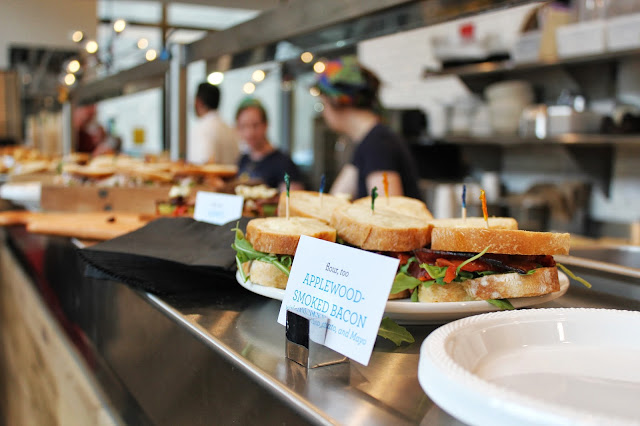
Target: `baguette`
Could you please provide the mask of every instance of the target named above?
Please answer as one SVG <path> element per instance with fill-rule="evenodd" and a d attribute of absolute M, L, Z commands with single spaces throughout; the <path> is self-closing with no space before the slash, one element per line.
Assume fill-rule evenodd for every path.
<path fill-rule="evenodd" d="M 432 232 L 432 250 L 438 250 L 479 253 L 489 246 L 489 253 L 521 255 L 568 255 L 570 246 L 570 234 L 566 233 L 532 232 L 531 231 L 477 228 L 441 228 L 435 227 Z"/>
<path fill-rule="evenodd" d="M 453 282 L 444 285 L 434 284 L 428 287 L 418 286 L 418 298 L 420 302 L 458 302 L 478 300 L 514 298 L 537 296 L 559 291 L 560 287 L 557 268 L 553 267 L 537 268 L 533 274 L 525 275 L 514 273 L 495 274 L 459 282 Z"/>
<path fill-rule="evenodd" d="M 292 217 L 288 219 L 284 218 L 277 217 L 271 218 L 252 219 L 247 225 L 246 237 L 256 250 L 266 253 L 294 255 L 301 235 L 305 235 L 333 242 L 336 240 L 336 230 L 323 222 L 316 219 L 310 218 Z"/>
<path fill-rule="evenodd" d="M 417 199 L 403 196 L 395 196 L 385 197 L 381 196 L 376 201 L 375 207 L 376 211 L 383 210 L 388 210 L 412 217 L 429 220 L 434 218 L 425 203 Z M 354 201 L 353 203 L 360 205 L 371 206 L 371 197 L 367 196 Z"/>
<path fill-rule="evenodd" d="M 365 250 L 380 251 L 393 251 L 402 252 L 424 247 L 430 241 L 432 225 L 422 220 L 412 217 L 399 214 L 389 210 L 377 210 L 373 214 L 370 207 L 359 204 L 352 204 L 335 209 L 333 213 L 331 223 L 336 229 L 339 236 L 348 243 Z"/>
<path fill-rule="evenodd" d="M 329 194 L 323 194 L 321 206 L 320 199 L 320 193 L 311 191 L 290 191 L 289 207 L 291 216 L 296 216 L 314 218 L 327 223 L 331 221 L 332 212 L 338 207 L 348 205 L 350 202 L 342 198 L 336 197 Z M 282 192 L 280 195 L 278 206 L 278 216 L 282 217 L 286 215 L 286 193 Z"/>
<path fill-rule="evenodd" d="M 434 228 L 486 228 L 486 223 L 482 217 L 467 217 L 466 219 L 458 218 L 434 219 L 429 222 L 433 224 Z M 501 229 L 518 230 L 518 223 L 514 218 L 504 217 L 492 217 L 488 219 L 490 229 Z"/>

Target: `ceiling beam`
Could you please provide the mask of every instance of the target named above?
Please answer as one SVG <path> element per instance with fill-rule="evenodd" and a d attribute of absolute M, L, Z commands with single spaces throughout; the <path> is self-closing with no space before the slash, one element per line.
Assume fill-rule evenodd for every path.
<path fill-rule="evenodd" d="M 220 32 L 209 34 L 202 39 L 187 46 L 186 59 L 187 63 L 202 59 L 209 60 L 217 59 L 226 54 L 232 54 L 252 49 L 325 28 L 405 4 L 415 3 L 417 12 L 422 16 L 422 25 L 426 26 L 497 9 L 506 8 L 522 4 L 540 2 L 536 0 L 476 0 L 470 1 L 452 0 L 295 0 L 285 3 L 277 8 L 265 11 L 253 19 Z"/>
<path fill-rule="evenodd" d="M 218 30 L 206 28 L 191 26 L 179 25 L 175 25 L 167 24 L 166 27 L 168 29 L 181 30 L 204 31 L 216 31 Z M 133 26 L 155 28 L 162 29 L 162 23 L 151 23 L 126 20 L 127 26 Z M 97 22 L 100 24 L 112 25 L 113 21 L 109 19 L 101 19 Z"/>
<path fill-rule="evenodd" d="M 151 1 L 157 3 L 162 3 L 167 4 L 176 3 L 200 5 L 205 6 L 229 8 L 253 10 L 268 10 L 279 6 L 288 1 L 286 0 L 136 0 L 139 1 Z M 127 0 L 115 0 L 115 1 L 124 3 Z"/>
<path fill-rule="evenodd" d="M 293 36 L 309 32 L 385 9 L 411 2 L 411 0 L 300 0 L 287 3 L 275 9 L 267 10 L 255 18 L 218 33 L 209 34 L 200 40 L 188 45 L 186 61 L 190 62 L 202 59 L 215 59 L 225 54 L 238 52 L 286 39 Z"/>

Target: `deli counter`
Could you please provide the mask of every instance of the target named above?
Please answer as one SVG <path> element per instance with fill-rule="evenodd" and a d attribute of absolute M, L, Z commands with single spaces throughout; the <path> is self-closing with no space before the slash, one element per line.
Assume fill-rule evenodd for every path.
<path fill-rule="evenodd" d="M 407 325 L 416 342 L 399 346 L 378 337 L 368 367 L 354 361 L 316 368 L 307 369 L 285 357 L 285 328 L 276 322 L 280 302 L 246 291 L 231 276 L 212 281 L 208 289 L 177 296 L 159 296 L 135 289 L 90 269 L 78 255 L 79 240 L 26 233 L 23 226 L 4 227 L 0 254 L 2 305 L 2 370 L 5 374 L 0 390 L 5 405 L 1 407 L 9 425 L 55 419 L 67 424 L 461 424 L 431 401 L 417 381 L 421 342 L 441 324 Z M 571 307 L 640 310 L 639 278 L 632 276 L 589 268 L 589 264 L 572 267 L 595 285 L 591 290 L 573 282 L 564 296 L 536 307 L 550 308 Z M 628 258 L 639 254 L 629 248 Z M 603 276 L 616 284 L 609 287 Z M 588 257 L 588 250 L 579 253 Z"/>

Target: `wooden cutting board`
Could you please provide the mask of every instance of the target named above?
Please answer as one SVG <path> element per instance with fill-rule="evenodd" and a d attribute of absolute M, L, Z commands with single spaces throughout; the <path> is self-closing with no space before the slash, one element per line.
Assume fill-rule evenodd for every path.
<path fill-rule="evenodd" d="M 23 210 L 12 210 L 10 211 L 6 211 L 0 212 L 0 226 L 25 225 L 27 224 L 30 218 L 34 217 L 41 213 L 37 213 Z"/>
<path fill-rule="evenodd" d="M 105 240 L 114 238 L 133 231 L 145 225 L 148 221 L 140 218 L 140 215 L 131 213 L 119 213 L 97 212 L 95 213 L 49 213 L 35 216 L 29 219 L 26 227 L 29 232 L 74 237 L 81 239 Z"/>
<path fill-rule="evenodd" d="M 130 213 L 104 212 L 76 213 L 36 213 L 24 211 L 10 211 L 8 212 L 0 212 L 0 226 L 24 224 L 29 232 L 78 238 L 92 240 L 107 240 L 133 231 L 147 224 L 152 217 L 148 216 L 144 217 L 138 214 Z"/>

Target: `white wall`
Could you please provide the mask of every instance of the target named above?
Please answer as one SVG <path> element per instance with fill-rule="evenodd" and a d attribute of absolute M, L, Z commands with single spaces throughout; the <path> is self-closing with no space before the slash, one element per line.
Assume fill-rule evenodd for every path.
<path fill-rule="evenodd" d="M 187 96 L 186 101 L 186 133 L 187 141 L 191 140 L 191 134 L 197 121 L 197 117 L 194 110 L 195 97 L 199 84 L 206 81 L 206 62 L 202 60 L 200 61 L 192 62 L 187 66 L 186 87 Z M 229 126 L 233 124 L 228 121 Z"/>
<path fill-rule="evenodd" d="M 116 127 L 116 134 L 122 138 L 122 149 L 124 153 L 136 156 L 147 154 L 158 154 L 162 152 L 162 88 L 155 88 L 136 93 L 106 100 L 97 104 L 97 120 L 105 129 L 109 119 L 115 119 Z M 144 144 L 136 145 L 133 141 L 133 133 L 136 128 L 144 128 L 145 136 Z"/>
<path fill-rule="evenodd" d="M 95 37 L 96 27 L 96 2 L 89 0 L 0 0 L 0 69 L 6 69 L 9 64 L 9 47 L 13 45 L 22 45 L 73 48 L 79 46 L 70 40 L 71 33 L 75 30 L 82 30 L 90 38 Z"/>
<path fill-rule="evenodd" d="M 314 128 L 313 124 L 315 117 L 320 114 L 323 107 L 319 98 L 311 95 L 309 89 L 315 81 L 316 76 L 313 72 L 297 77 L 293 95 L 293 132 L 292 151 L 291 153 L 293 161 L 300 165 L 311 166 L 313 162 L 314 148 Z"/>
<path fill-rule="evenodd" d="M 220 84 L 221 96 L 219 111 L 223 119 L 231 126 L 235 126 L 235 114 L 238 106 L 243 99 L 248 96 L 254 97 L 260 100 L 265 108 L 269 119 L 268 137 L 271 143 L 278 148 L 281 144 L 280 130 L 281 114 L 281 73 L 278 64 L 269 63 L 243 68 L 235 69 L 225 72 L 224 81 Z M 249 95 L 243 92 L 243 85 L 247 82 L 251 81 L 251 74 L 257 69 L 268 71 L 266 78 L 261 82 L 256 84 L 256 89 L 254 93 Z"/>
<path fill-rule="evenodd" d="M 429 115 L 430 132 L 433 137 L 442 136 L 445 130 L 445 107 L 453 103 L 458 97 L 467 93 L 468 89 L 454 76 L 435 77 L 428 79 L 421 77 L 425 67 L 439 68 L 439 62 L 435 57 L 430 41 L 435 36 L 454 36 L 461 22 L 471 21 L 475 23 L 478 37 L 493 31 L 499 33 L 505 46 L 509 46 L 515 41 L 525 17 L 535 5 L 524 6 L 425 28 L 399 33 L 362 42 L 358 47 L 359 60 L 378 74 L 383 83 L 381 98 L 384 105 L 390 108 L 423 108 Z M 501 175 L 502 181 L 510 193 L 521 193 L 536 183 L 593 182 L 593 177 L 586 174 L 566 149 L 560 146 L 523 146 L 509 148 L 503 154 Z M 636 147 L 617 147 L 613 160 L 613 172 L 609 198 L 595 185 L 592 193 L 590 211 L 593 218 L 602 221 L 626 223 L 640 219 L 640 149 Z M 637 71 L 640 61 L 628 60 L 621 64 L 616 95 L 624 102 L 640 105 L 640 82 Z"/>
<path fill-rule="evenodd" d="M 460 96 L 468 93 L 466 87 L 455 76 L 447 76 L 424 79 L 422 75 L 426 67 L 437 68 L 441 65 L 436 57 L 431 43 L 434 37 L 456 38 L 461 23 L 474 22 L 476 37 L 481 38 L 491 34 L 499 36 L 500 44 L 507 50 L 515 41 L 525 18 L 538 5 L 532 4 L 431 26 L 389 35 L 361 42 L 358 46 L 358 55 L 359 61 L 376 73 L 382 82 L 381 100 L 385 107 L 399 109 L 420 107 L 429 114 L 430 124 L 430 131 L 433 136 L 442 136 L 444 132 L 444 108 Z"/>

